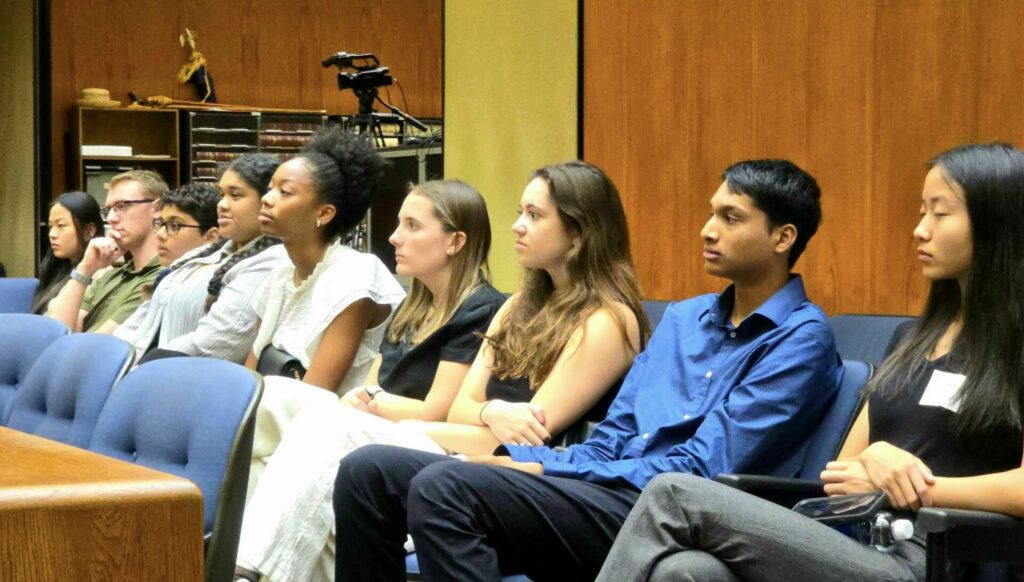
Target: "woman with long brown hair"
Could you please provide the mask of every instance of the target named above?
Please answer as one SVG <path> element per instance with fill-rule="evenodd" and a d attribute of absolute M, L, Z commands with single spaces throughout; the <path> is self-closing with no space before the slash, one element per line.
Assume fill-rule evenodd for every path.
<path fill-rule="evenodd" d="M 418 378 L 422 384 L 433 384 L 423 403 L 401 403 L 396 395 L 373 387 L 352 389 L 341 401 L 349 407 L 341 414 L 312 407 L 301 412 L 278 450 L 249 506 L 239 554 L 241 576 L 262 575 L 271 580 L 330 579 L 334 552 L 331 495 L 339 458 L 363 444 L 384 443 L 442 454 L 489 452 L 502 443 L 540 442 L 560 433 L 589 412 L 603 417 L 607 398 L 651 333 L 630 259 L 627 225 L 616 188 L 598 168 L 579 161 L 538 169 L 523 195 L 520 216 L 513 227 L 518 261 L 526 270 L 523 288 L 498 311 L 484 335 L 483 345 L 463 371 L 461 387 L 431 404 L 441 374 Z M 422 187 L 415 187 L 403 206 L 399 228 L 392 237 L 400 272 L 415 260 L 407 221 L 410 203 L 423 196 Z M 414 330 L 433 319 L 424 302 L 417 300 L 416 283 L 390 329 L 406 324 L 405 334 L 422 335 Z M 334 442 L 333 455 L 323 455 L 325 426 L 333 424 L 343 436 Z M 430 197 L 436 215 L 445 216 L 445 197 Z M 414 278 L 433 290 L 428 270 L 420 269 Z M 457 301 L 457 285 L 451 281 L 447 302 Z M 383 371 L 389 362 L 387 342 L 382 347 Z M 455 224 L 458 232 L 480 218 Z M 430 227 L 429 220 L 419 218 L 417 228 Z M 472 242 L 472 231 L 462 236 Z M 400 369 L 405 358 L 392 365 Z M 415 414 L 426 409 L 433 414 Z"/>

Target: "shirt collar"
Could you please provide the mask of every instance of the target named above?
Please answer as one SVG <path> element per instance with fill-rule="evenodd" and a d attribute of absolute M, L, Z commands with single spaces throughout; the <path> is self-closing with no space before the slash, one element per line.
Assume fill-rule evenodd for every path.
<path fill-rule="evenodd" d="M 144 276 L 154 271 L 158 271 L 161 267 L 158 255 L 154 255 L 150 262 L 137 271 L 132 271 L 129 266 L 130 262 L 126 261 L 120 268 L 122 269 L 122 276 L 127 277 L 131 277 Z"/>
<path fill-rule="evenodd" d="M 787 283 L 766 301 L 751 313 L 751 316 L 757 314 L 771 321 L 777 326 L 781 325 L 797 307 L 807 300 L 805 289 L 800 275 L 793 274 Z M 718 296 L 713 304 L 705 313 L 709 313 L 713 322 L 721 327 L 727 326 L 735 298 L 735 287 L 731 284 Z"/>

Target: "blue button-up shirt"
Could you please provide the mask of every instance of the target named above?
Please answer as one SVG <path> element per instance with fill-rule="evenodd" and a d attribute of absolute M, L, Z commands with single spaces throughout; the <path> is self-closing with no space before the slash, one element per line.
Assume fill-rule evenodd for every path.
<path fill-rule="evenodd" d="M 506 446 L 515 461 L 542 462 L 544 474 L 606 484 L 628 484 L 639 489 L 660 472 L 686 472 L 712 478 L 720 473 L 754 473 L 794 477 L 803 461 L 809 436 L 831 405 L 843 374 L 832 333 L 822 310 L 807 299 L 800 276 L 793 276 L 787 284 L 735 327 L 729 321 L 735 293 L 732 285 L 719 295 L 706 295 L 669 305 L 645 351 L 638 355 L 606 417 L 586 441 L 559 452 L 547 447 Z"/>

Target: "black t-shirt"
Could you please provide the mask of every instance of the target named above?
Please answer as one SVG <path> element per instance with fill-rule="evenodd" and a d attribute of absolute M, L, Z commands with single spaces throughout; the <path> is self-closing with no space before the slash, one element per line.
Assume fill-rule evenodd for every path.
<path fill-rule="evenodd" d="M 885 441 L 918 457 L 938 476 L 949 477 L 971 476 L 1005 471 L 1021 466 L 1024 437 L 1020 431 L 1006 431 L 979 436 L 961 435 L 957 433 L 956 414 L 944 407 L 919 404 L 935 370 L 960 374 L 964 365 L 955 346 L 950 353 L 932 362 L 928 362 L 913 377 L 909 385 L 895 394 L 883 396 L 872 394 L 869 399 L 869 442 Z M 915 322 L 906 322 L 895 331 L 893 345 L 904 338 Z"/>
<path fill-rule="evenodd" d="M 397 343 L 391 341 L 386 333 L 380 349 L 382 359 L 378 374 L 379 385 L 388 392 L 401 396 L 423 400 L 429 391 L 440 361 L 471 363 L 479 350 L 482 340 L 478 334 L 485 332 L 492 318 L 505 300 L 504 296 L 490 285 L 483 284 L 467 297 L 448 321 L 417 345 L 411 347 L 407 338 Z"/>

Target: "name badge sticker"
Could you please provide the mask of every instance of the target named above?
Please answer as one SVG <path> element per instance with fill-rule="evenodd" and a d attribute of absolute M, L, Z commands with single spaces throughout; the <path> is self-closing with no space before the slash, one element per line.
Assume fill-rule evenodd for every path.
<path fill-rule="evenodd" d="M 956 399 L 959 390 L 966 378 L 964 375 L 935 370 L 932 375 L 919 402 L 923 406 L 933 406 L 946 408 L 954 413 L 958 412 L 959 403 Z"/>

